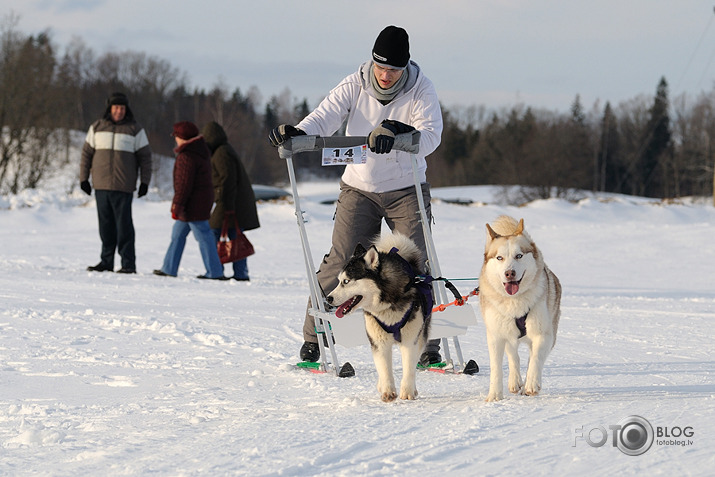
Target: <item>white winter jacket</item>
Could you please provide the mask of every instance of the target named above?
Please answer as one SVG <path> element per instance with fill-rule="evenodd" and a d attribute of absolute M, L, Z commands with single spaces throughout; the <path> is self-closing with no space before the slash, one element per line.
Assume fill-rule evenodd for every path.
<path fill-rule="evenodd" d="M 408 83 L 388 105 L 381 104 L 376 98 L 369 77 L 372 73 L 371 62 L 363 63 L 358 70 L 341 81 L 316 108 L 295 127 L 310 135 L 331 136 L 341 127 L 347 117 L 346 136 L 366 136 L 385 119 L 396 120 L 412 126 L 421 132 L 419 155 L 416 155 L 420 183 L 426 182 L 426 156 L 432 153 L 440 144 L 443 125 L 440 105 L 433 83 L 423 75 L 417 63 L 410 61 L 408 68 Z M 375 154 L 368 151 L 367 163 L 346 166 L 342 179 L 347 185 L 369 192 L 384 192 L 402 189 L 414 185 L 410 153 L 394 150 L 387 154 Z"/>

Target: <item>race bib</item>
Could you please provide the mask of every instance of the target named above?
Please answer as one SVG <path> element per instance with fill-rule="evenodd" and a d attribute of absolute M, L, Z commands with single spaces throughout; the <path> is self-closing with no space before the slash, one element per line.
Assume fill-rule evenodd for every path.
<path fill-rule="evenodd" d="M 365 164 L 367 159 L 367 144 L 358 146 L 346 148 L 324 148 L 322 151 L 322 166 L 344 165 L 351 164 Z"/>

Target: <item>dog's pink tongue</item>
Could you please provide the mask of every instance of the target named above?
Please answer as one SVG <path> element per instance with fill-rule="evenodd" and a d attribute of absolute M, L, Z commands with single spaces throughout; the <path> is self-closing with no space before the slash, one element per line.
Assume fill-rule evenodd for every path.
<path fill-rule="evenodd" d="M 519 283 L 517 282 L 508 282 L 504 284 L 506 292 L 510 295 L 513 295 L 517 293 L 519 289 Z"/>
<path fill-rule="evenodd" d="M 345 314 L 345 310 L 348 309 L 351 303 L 351 300 L 346 301 L 346 302 L 339 306 L 335 312 L 336 317 L 341 318 L 343 318 Z"/>

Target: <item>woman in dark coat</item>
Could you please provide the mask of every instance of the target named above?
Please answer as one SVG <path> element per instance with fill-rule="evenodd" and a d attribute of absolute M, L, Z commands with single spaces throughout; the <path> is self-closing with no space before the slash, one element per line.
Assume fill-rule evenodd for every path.
<path fill-rule="evenodd" d="M 249 177 L 235 149 L 228 143 L 228 139 L 224 129 L 217 123 L 213 121 L 204 126 L 201 132 L 211 152 L 212 179 L 213 183 L 215 206 L 211 214 L 209 222 L 217 242 L 218 242 L 225 217 L 229 218 L 229 238 L 233 239 L 236 235 L 232 214 L 234 215 L 242 232 L 260 227 L 255 200 L 255 197 Z M 246 259 L 233 262 L 233 278 L 239 281 L 248 281 L 249 277 Z"/>
<path fill-rule="evenodd" d="M 162 276 L 176 276 L 188 233 L 193 232 L 199 246 L 203 262 L 207 273 L 196 278 L 224 279 L 223 271 L 208 220 L 214 200 L 210 159 L 210 152 L 203 137 L 199 135 L 198 128 L 192 122 L 184 121 L 175 124 L 173 132 L 177 145 L 175 149 L 176 159 L 174 170 L 174 196 L 171 208 L 172 217 L 175 221 L 170 244 L 161 270 L 154 270 L 154 274 Z"/>

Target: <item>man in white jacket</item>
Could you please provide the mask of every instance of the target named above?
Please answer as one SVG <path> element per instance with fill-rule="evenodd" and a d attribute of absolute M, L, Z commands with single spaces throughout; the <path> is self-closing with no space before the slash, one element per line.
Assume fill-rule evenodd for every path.
<path fill-rule="evenodd" d="M 383 218 L 391 229 L 409 237 L 417 244 L 426 260 L 425 242 L 418 214 L 419 209 L 409 153 L 393 150 L 394 136 L 417 129 L 421 133 L 419 152 L 417 156 L 418 170 L 427 216 L 431 222 L 430 188 L 426 180 L 426 156 L 432 153 L 440 144 L 443 125 L 440 105 L 434 86 L 416 63 L 410 60 L 408 33 L 400 27 L 388 26 L 378 36 L 372 51 L 372 60 L 361 65 L 356 72 L 343 79 L 314 110 L 296 126 L 281 125 L 270 132 L 269 140 L 276 147 L 292 136 L 307 134 L 331 137 L 347 120 L 346 136 L 368 136 L 369 151 L 366 164 L 347 165 L 342 176 L 330 251 L 324 258 L 317 274 L 321 289 L 327 294 L 337 285 L 337 277 L 358 243 L 368 244 L 380 233 Z M 299 352 L 303 361 L 317 361 L 320 355 L 313 317 L 307 313 L 303 330 L 305 342 Z M 430 340 L 419 362 L 425 365 L 441 361 L 438 340 Z"/>

